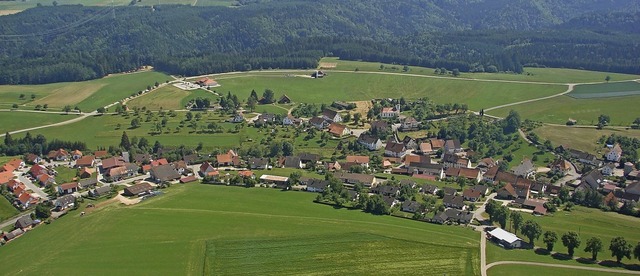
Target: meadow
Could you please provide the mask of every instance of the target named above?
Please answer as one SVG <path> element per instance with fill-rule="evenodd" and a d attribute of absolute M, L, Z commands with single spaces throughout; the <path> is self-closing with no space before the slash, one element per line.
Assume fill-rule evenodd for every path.
<path fill-rule="evenodd" d="M 0 221 L 3 221 L 10 218 L 15 216 L 19 213 L 17 210 L 8 200 L 4 198 L 0 198 Z"/>
<path fill-rule="evenodd" d="M 479 275 L 479 233 L 462 227 L 443 226 L 385 216 L 370 215 L 357 210 L 339 209 L 311 202 L 317 194 L 302 192 L 287 192 L 266 188 L 244 188 L 193 184 L 176 186 L 166 190 L 164 195 L 131 207 L 113 205 L 89 212 L 83 217 L 74 212 L 49 225 L 43 225 L 7 245 L 0 252 L 0 256 L 33 260 L 28 267 L 18 262 L 9 262 L 0 268 L 3 274 L 23 273 L 30 274 L 164 274 L 244 274 L 249 271 L 264 275 L 301 274 L 338 274 L 342 272 L 360 274 L 401 271 L 410 274 L 430 274 Z M 55 248 L 59 254 L 52 256 L 48 250 L 33 250 L 37 248 Z M 84 234 L 68 235 L 69 231 Z"/>
<path fill-rule="evenodd" d="M 577 120 L 577 124 L 582 125 L 596 125 L 601 114 L 609 115 L 611 119 L 610 125 L 619 126 L 629 126 L 640 114 L 631 111 L 637 109 L 637 103 L 640 102 L 640 96 L 630 96 L 592 99 L 575 99 L 569 96 L 564 95 L 549 99 L 511 106 L 490 111 L 486 114 L 503 117 L 507 115 L 512 110 L 516 110 L 523 119 L 529 119 L 548 123 L 565 124 L 569 118 Z"/>
<path fill-rule="evenodd" d="M 592 128 L 569 127 L 565 126 L 558 126 L 544 125 L 533 130 L 543 141 L 549 139 L 553 145 L 566 145 L 571 148 L 576 149 L 594 154 L 597 156 L 604 154 L 604 145 L 598 145 L 597 142 L 601 136 L 609 136 L 613 134 L 630 137 L 640 138 L 640 130 L 627 129 L 616 129 L 606 128 L 599 130 Z"/>
<path fill-rule="evenodd" d="M 33 127 L 49 124 L 60 122 L 73 119 L 77 116 L 71 113 L 67 115 L 63 114 L 50 114 L 42 113 L 22 112 L 0 111 L 0 133 L 4 134 L 5 133 L 11 131 Z"/>
<path fill-rule="evenodd" d="M 640 79 L 639 75 L 622 74 L 572 69 L 556 68 L 540 68 L 524 67 L 524 74 L 498 73 L 462 73 L 458 78 L 485 80 L 497 80 L 554 83 L 562 84 L 571 83 L 582 83 L 605 82 L 606 76 L 610 76 L 612 81 L 619 81 Z M 319 62 L 324 63 L 335 63 L 338 65 L 333 69 L 321 69 L 328 72 L 332 70 L 355 71 L 356 68 L 360 71 L 382 72 L 389 73 L 401 73 L 432 76 L 436 77 L 441 76 L 445 76 L 453 77 L 450 75 L 438 75 L 434 74 L 434 68 L 430 68 L 413 66 L 409 66 L 409 71 L 403 73 L 404 65 L 369 62 L 341 60 L 337 58 L 324 58 Z M 379 67 L 383 64 L 383 70 Z"/>
<path fill-rule="evenodd" d="M 202 98 L 207 98 L 214 102 L 220 98 L 212 93 L 202 89 L 192 90 L 189 91 L 180 89 L 172 85 L 167 85 L 142 96 L 136 98 L 126 103 L 130 108 L 139 107 L 139 108 L 146 107 L 147 109 L 156 110 L 162 109 L 167 110 L 178 110 L 185 109 L 186 104 L 191 100 L 199 97 Z"/>
<path fill-rule="evenodd" d="M 426 97 L 438 103 L 468 103 L 470 110 L 478 110 L 502 104 L 552 95 L 565 91 L 566 87 L 562 85 L 528 84 L 492 82 L 481 82 L 466 80 L 457 80 L 421 77 L 420 76 L 381 75 L 364 72 L 352 73 L 330 72 L 327 77 L 320 79 L 315 79 L 304 77 L 291 77 L 292 73 L 256 72 L 229 75 L 213 76 L 222 86 L 214 89 L 225 94 L 229 91 L 243 100 L 247 99 L 253 89 L 261 95 L 266 88 L 274 91 L 277 99 L 284 94 L 289 96 L 293 102 L 316 103 L 330 103 L 334 101 L 367 101 L 372 99 L 405 97 L 407 99 L 415 99 Z M 307 71 L 296 71 L 295 74 L 311 74 Z"/>
<path fill-rule="evenodd" d="M 640 95 L 640 83 L 636 81 L 629 81 L 625 82 L 606 83 L 600 84 L 577 85 L 572 92 L 567 95 L 577 99 L 607 98 L 625 96 Z"/>
<path fill-rule="evenodd" d="M 6 108 L 15 103 L 25 109 L 32 109 L 37 105 L 48 105 L 50 111 L 61 110 L 65 105 L 70 105 L 72 108 L 76 106 L 84 112 L 89 112 L 94 111 L 98 108 L 117 102 L 141 90 L 145 90 L 149 85 L 153 86 L 157 82 L 162 83 L 172 78 L 162 73 L 149 71 L 129 74 L 118 74 L 99 79 L 87 81 L 70 83 L 58 83 L 39 85 L 0 85 L 0 104 Z M 20 100 L 20 94 L 25 94 L 25 100 Z M 31 100 L 31 94 L 35 95 L 35 99 Z"/>

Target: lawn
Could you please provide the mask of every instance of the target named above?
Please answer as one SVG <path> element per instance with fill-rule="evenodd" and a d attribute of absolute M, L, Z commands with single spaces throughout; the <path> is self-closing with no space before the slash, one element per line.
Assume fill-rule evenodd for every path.
<path fill-rule="evenodd" d="M 553 145 L 566 145 L 570 148 L 576 149 L 591 153 L 598 156 L 603 154 L 604 145 L 598 145 L 597 142 L 601 136 L 609 136 L 613 134 L 630 137 L 640 138 L 640 130 L 635 130 L 631 129 L 627 130 L 619 129 L 606 129 L 598 130 L 594 128 L 581 128 L 577 127 L 555 126 L 544 125 L 535 129 L 533 132 L 537 134 L 543 141 L 549 139 Z"/>
<path fill-rule="evenodd" d="M 4 198 L 0 198 L 0 221 L 3 221 L 10 218 L 15 216 L 19 213 L 15 207 L 6 199 Z"/>
<path fill-rule="evenodd" d="M 27 112 L 6 112 L 0 111 L 0 133 L 4 134 L 5 133 L 11 131 L 39 126 L 49 124 L 60 122 L 76 118 L 77 115 L 69 114 L 70 115 L 56 114 L 37 113 Z"/>
<path fill-rule="evenodd" d="M 492 110 L 487 114 L 504 117 L 508 114 L 510 110 L 515 110 L 520 114 L 523 119 L 530 119 L 550 123 L 565 124 L 569 118 L 575 119 L 579 125 L 593 125 L 597 124 L 599 115 L 604 114 L 611 116 L 611 125 L 620 126 L 629 126 L 639 115 L 634 112 L 628 112 L 637 109 L 637 103 L 640 102 L 640 96 L 631 96 L 591 99 L 575 99 L 566 95 L 549 99 Z"/>
<path fill-rule="evenodd" d="M 83 111 L 88 112 L 93 111 L 100 107 L 119 101 L 141 90 L 146 89 L 148 85 L 153 85 L 157 82 L 162 83 L 171 78 L 167 75 L 157 72 L 147 71 L 130 74 L 118 74 L 99 79 L 87 81 L 70 83 L 58 83 L 39 85 L 0 85 L 0 104 L 6 108 L 15 103 L 21 105 L 21 108 L 32 109 L 37 105 L 48 105 L 50 110 L 59 110 L 66 105 L 73 107 L 77 106 Z M 25 100 L 19 100 L 20 94 L 25 94 Z M 32 94 L 36 96 L 32 102 L 31 99 Z"/>
<path fill-rule="evenodd" d="M 214 103 L 219 97 L 207 91 L 199 89 L 189 91 L 180 89 L 172 85 L 166 85 L 154 91 L 132 100 L 126 103 L 128 107 L 132 108 L 135 107 L 145 107 L 151 110 L 158 110 L 161 108 L 165 110 L 177 110 L 184 109 L 189 100 L 194 99 L 198 97 L 203 98 L 208 98 Z"/>
<path fill-rule="evenodd" d="M 166 190 L 166 194 L 132 207 L 114 206 L 88 213 L 82 218 L 75 212 L 49 225 L 43 225 L 3 248 L 0 257 L 38 260 L 27 266 L 15 262 L 6 264 L 0 268 L 4 275 L 20 272 L 27 274 L 165 274 L 170 275 L 213 274 L 255 274 L 266 275 L 299 274 L 353 274 L 375 274 L 395 268 L 410 274 L 449 273 L 455 275 L 479 275 L 479 258 L 478 233 L 461 227 L 443 226 L 384 216 L 375 216 L 355 210 L 339 209 L 311 202 L 317 194 L 302 192 L 283 192 L 277 189 L 257 188 L 243 188 L 194 184 L 175 186 Z M 34 247 L 55 248 L 59 253 L 53 258 L 47 250 L 33 250 Z M 70 231 L 80 232 L 84 235 L 66 235 Z"/>
<path fill-rule="evenodd" d="M 458 78 L 497 80 L 520 81 L 533 82 L 564 83 L 579 83 L 604 82 L 606 76 L 610 76 L 612 81 L 633 80 L 640 79 L 640 76 L 635 75 L 601 72 L 571 69 L 555 68 L 531 68 L 527 67 L 524 74 L 496 73 L 462 73 Z M 422 67 L 409 66 L 409 72 L 403 72 L 403 65 L 356 61 L 340 60 L 337 58 L 323 58 L 320 62 L 331 63 L 337 63 L 336 69 L 322 69 L 330 72 L 332 70 L 355 71 L 356 68 L 361 71 L 365 71 L 395 73 L 401 73 L 434 76 L 442 76 L 434 74 L 434 69 Z M 380 65 L 385 67 L 381 70 Z"/>
<path fill-rule="evenodd" d="M 62 184 L 70 182 L 73 182 L 73 179 L 76 178 L 77 173 L 77 169 L 70 168 L 63 166 L 59 166 L 54 169 L 59 173 L 55 176 L 56 183 L 58 184 Z"/>
<path fill-rule="evenodd" d="M 534 276 L 563 275 L 596 276 L 605 276 L 616 275 L 616 273 L 584 270 L 569 269 L 565 268 L 543 267 L 539 266 L 519 265 L 501 265 L 490 268 L 487 272 L 488 275 L 494 276 L 498 276 L 527 275 Z"/>
<path fill-rule="evenodd" d="M 466 80 L 458 80 L 431 78 L 418 76 L 380 75 L 365 72 L 349 73 L 331 72 L 327 77 L 320 79 L 315 79 L 300 77 L 292 77 L 288 74 L 264 71 L 214 77 L 223 87 L 218 91 L 230 91 L 235 94 L 241 99 L 247 99 L 253 89 L 257 91 L 260 96 L 265 89 L 273 89 L 277 98 L 286 93 L 294 102 L 317 103 L 330 103 L 334 101 L 366 101 L 378 98 L 396 98 L 403 96 L 408 99 L 427 97 L 438 103 L 467 103 L 472 111 L 503 104 L 556 94 L 567 90 L 565 85 L 526 84 L 491 82 L 481 82 Z M 307 70 L 296 74 L 310 74 Z"/>

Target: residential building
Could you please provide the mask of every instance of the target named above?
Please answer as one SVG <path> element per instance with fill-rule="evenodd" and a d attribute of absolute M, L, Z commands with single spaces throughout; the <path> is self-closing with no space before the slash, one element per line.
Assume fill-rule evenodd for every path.
<path fill-rule="evenodd" d="M 419 122 L 413 117 L 406 117 L 408 118 L 404 119 L 401 125 L 401 130 L 404 131 L 409 131 L 418 130 L 420 126 L 420 122 Z"/>
<path fill-rule="evenodd" d="M 516 175 L 521 176 L 525 178 L 529 178 L 535 174 L 536 169 L 534 165 L 530 159 L 526 158 L 517 166 L 511 169 L 511 171 Z"/>
<path fill-rule="evenodd" d="M 155 181 L 159 183 L 162 182 L 167 182 L 176 180 L 180 179 L 181 176 L 175 168 L 169 164 L 165 164 L 167 165 L 162 165 L 154 167 L 151 168 L 150 173 L 151 178 Z"/>
<path fill-rule="evenodd" d="M 153 190 L 154 188 L 151 184 L 144 182 L 142 183 L 136 184 L 132 186 L 128 187 L 125 188 L 122 194 L 125 196 L 137 196 L 143 194 L 145 194 Z"/>
<path fill-rule="evenodd" d="M 67 183 L 59 185 L 58 188 L 58 193 L 62 195 L 67 194 L 71 194 L 78 191 L 79 186 L 77 182 L 70 182 L 72 183 Z"/>
<path fill-rule="evenodd" d="M 332 135 L 336 137 L 338 137 L 347 136 L 351 134 L 351 130 L 347 127 L 344 125 L 338 123 L 332 122 L 328 127 L 328 132 Z"/>
<path fill-rule="evenodd" d="M 389 140 L 386 145 L 384 155 L 387 156 L 393 157 L 402 158 L 406 155 L 406 149 L 403 143 L 398 143 L 391 140 Z"/>
<path fill-rule="evenodd" d="M 619 162 L 623 152 L 620 146 L 620 144 L 616 143 L 608 152 L 606 155 L 606 159 L 609 161 L 615 162 Z"/>
<path fill-rule="evenodd" d="M 399 116 L 400 114 L 400 105 L 396 105 L 395 107 L 383 107 L 380 114 L 381 118 L 394 118 Z"/>
<path fill-rule="evenodd" d="M 446 140 L 444 146 L 444 152 L 449 153 L 458 153 L 463 151 L 463 149 L 459 140 L 458 139 L 455 139 L 451 140 Z"/>
<path fill-rule="evenodd" d="M 363 145 L 368 149 L 372 151 L 378 150 L 378 149 L 382 148 L 382 144 L 381 140 L 377 137 L 376 136 L 361 134 L 358 139 L 358 143 L 359 143 Z"/>
<path fill-rule="evenodd" d="M 341 116 L 336 110 L 330 109 L 327 108 L 322 111 L 322 117 L 326 120 L 330 121 L 331 122 L 338 123 L 342 122 L 342 118 Z"/>
<path fill-rule="evenodd" d="M 442 162 L 444 167 L 447 168 L 470 168 L 471 166 L 471 162 L 469 159 L 461 157 L 455 154 L 449 153 L 445 153 L 442 158 Z"/>

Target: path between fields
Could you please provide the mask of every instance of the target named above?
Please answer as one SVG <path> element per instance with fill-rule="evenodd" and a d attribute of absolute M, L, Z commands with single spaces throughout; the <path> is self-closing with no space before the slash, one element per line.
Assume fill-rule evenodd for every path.
<path fill-rule="evenodd" d="M 575 86 L 580 84 L 582 83 L 576 83 L 572 84 L 567 84 L 568 86 L 567 90 L 561 93 L 556 94 L 549 96 L 532 99 L 517 102 L 513 103 L 506 104 L 493 107 L 487 108 L 484 109 L 485 112 L 497 109 L 511 106 L 516 105 L 537 101 L 549 99 L 564 95 L 569 93 L 572 92 Z"/>
<path fill-rule="evenodd" d="M 498 261 L 487 265 L 486 268 L 487 270 L 493 266 L 504 265 L 520 265 L 539 266 L 560 268 L 573 269 L 594 271 L 615 273 L 628 274 L 640 275 L 640 271 L 620 270 L 603 268 L 591 267 L 578 266 L 570 265 L 559 264 L 537 263 L 533 262 L 513 261 Z M 482 274 L 486 276 L 486 271 Z"/>
<path fill-rule="evenodd" d="M 9 134 L 13 134 L 30 131 L 45 128 L 59 126 L 61 126 L 74 123 L 82 120 L 90 116 L 94 116 L 98 114 L 95 110 L 94 112 L 88 113 L 84 113 L 77 117 L 73 119 L 57 123 L 56 123 L 40 126 L 24 129 L 12 131 L 9 132 Z M 0 137 L 3 137 L 7 134 L 5 132 L 4 134 L 0 134 Z"/>

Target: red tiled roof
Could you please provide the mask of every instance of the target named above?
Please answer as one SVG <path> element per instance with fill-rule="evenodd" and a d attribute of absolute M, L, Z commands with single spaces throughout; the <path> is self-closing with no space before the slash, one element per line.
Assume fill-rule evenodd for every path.
<path fill-rule="evenodd" d="M 9 164 L 7 164 L 3 165 L 0 169 L 0 171 L 7 172 L 11 172 L 15 171 L 16 167 L 13 166 Z"/>
<path fill-rule="evenodd" d="M 89 155 L 79 158 L 76 162 L 76 166 L 79 166 L 88 167 L 93 165 L 95 159 L 94 156 Z"/>
<path fill-rule="evenodd" d="M 59 187 L 64 190 L 72 189 L 74 188 L 78 188 L 78 183 L 76 182 L 73 182 L 69 183 L 61 184 Z"/>
<path fill-rule="evenodd" d="M 183 183 L 193 182 L 197 180 L 197 177 L 193 175 L 191 176 L 184 177 L 180 179 L 180 182 Z"/>
<path fill-rule="evenodd" d="M 330 133 L 337 136 L 342 136 L 346 126 L 336 123 L 331 123 L 328 128 L 329 132 Z"/>
<path fill-rule="evenodd" d="M 12 166 L 13 168 L 18 169 L 23 163 L 24 162 L 20 159 L 12 159 L 12 160 L 7 163 L 7 164 Z"/>
<path fill-rule="evenodd" d="M 108 155 L 108 152 L 106 151 L 95 151 L 94 154 L 96 158 L 101 158 Z"/>
<path fill-rule="evenodd" d="M 12 172 L 0 172 L 0 184 L 4 184 L 9 182 L 14 176 Z"/>
<path fill-rule="evenodd" d="M 157 160 L 151 161 L 151 167 L 154 167 L 162 165 L 166 165 L 168 164 L 168 160 L 165 158 L 161 158 L 163 159 L 159 159 Z"/>
<path fill-rule="evenodd" d="M 247 170 L 243 171 L 239 171 L 238 174 L 239 175 L 243 177 L 250 177 L 254 175 L 255 174 L 251 171 Z"/>
<path fill-rule="evenodd" d="M 370 159 L 370 157 L 368 156 L 347 156 L 346 159 L 347 162 L 351 162 L 359 164 L 364 164 L 369 163 Z"/>

